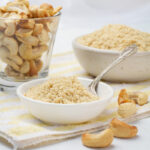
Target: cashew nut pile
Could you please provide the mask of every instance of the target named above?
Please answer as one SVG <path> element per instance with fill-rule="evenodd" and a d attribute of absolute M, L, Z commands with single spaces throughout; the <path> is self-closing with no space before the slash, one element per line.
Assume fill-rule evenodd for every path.
<path fill-rule="evenodd" d="M 108 147 L 113 141 L 114 137 L 121 138 L 132 138 L 136 136 L 138 131 L 138 130 L 136 126 L 132 126 L 127 124 L 126 123 L 119 120 L 115 118 L 113 119 L 112 120 L 109 125 L 109 128 L 97 134 L 92 134 L 86 133 L 82 135 L 82 141 L 83 145 L 88 146 L 86 147 L 101 148 Z"/>
<path fill-rule="evenodd" d="M 48 43 L 50 40 L 50 36 L 49 34 L 53 32 L 55 24 L 54 24 L 52 19 L 47 17 L 53 16 L 61 10 L 61 7 L 56 8 L 54 9 L 52 5 L 44 3 L 38 7 L 39 6 L 30 6 L 28 0 L 14 0 L 13 2 L 9 2 L 4 6 L 0 7 L 0 18 L 1 16 L 0 23 L 0 58 L 3 62 L 7 64 L 5 69 L 5 73 L 9 76 L 13 77 L 17 79 L 23 79 L 26 77 L 30 77 L 38 75 L 38 72 L 41 70 L 43 63 L 41 60 L 41 56 L 42 56 L 44 52 L 48 51 Z"/>
<path fill-rule="evenodd" d="M 141 106 L 142 105 L 146 104 L 148 101 L 148 95 L 146 93 L 142 92 L 129 92 L 125 90 L 127 89 L 122 89 L 119 94 L 118 101 L 118 105 L 119 105 L 118 109 L 118 113 L 121 117 L 126 118 L 124 117 L 128 117 L 136 113 L 137 110 L 136 105 L 137 104 Z"/>

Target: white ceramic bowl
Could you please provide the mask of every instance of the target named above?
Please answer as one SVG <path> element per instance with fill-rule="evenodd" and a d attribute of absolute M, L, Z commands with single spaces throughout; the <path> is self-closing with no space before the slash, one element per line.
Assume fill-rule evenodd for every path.
<path fill-rule="evenodd" d="M 128 58 L 122 62 L 106 74 L 103 78 L 103 79 L 108 81 L 123 82 L 133 82 L 142 81 L 150 79 L 150 52 L 138 52 L 138 53 Z M 79 43 L 77 41 L 78 38 L 76 38 L 73 42 L 73 48 L 76 56 L 79 62 L 84 69 L 90 74 L 94 76 L 96 76 L 104 69 L 119 55 L 119 51 L 111 50 L 104 50 L 90 47 L 82 45 Z"/>
<path fill-rule="evenodd" d="M 28 109 L 32 115 L 45 122 L 57 123 L 61 124 L 65 124 L 78 123 L 85 122 L 94 118 L 98 116 L 105 108 L 111 99 L 113 95 L 113 91 L 111 87 L 108 85 L 102 82 L 99 83 L 98 94 L 100 96 L 100 100 L 95 101 L 87 103 L 69 104 L 60 104 L 43 102 L 38 100 L 34 100 L 31 98 L 24 96 L 25 92 L 30 88 L 33 86 L 37 86 L 35 85 L 42 83 L 48 79 L 35 79 L 37 80 L 30 81 L 25 83 L 18 87 L 17 92 L 17 94 L 22 101 L 23 103 Z M 90 79 L 79 78 L 80 82 L 86 87 L 88 86 L 91 81 Z"/>

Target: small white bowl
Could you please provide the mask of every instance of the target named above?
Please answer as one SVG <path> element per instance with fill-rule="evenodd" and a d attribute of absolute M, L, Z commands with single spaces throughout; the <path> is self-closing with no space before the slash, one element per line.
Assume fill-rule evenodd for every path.
<path fill-rule="evenodd" d="M 146 80 L 150 79 L 150 51 L 148 52 L 138 52 L 134 55 L 128 58 L 119 64 L 114 68 L 107 73 L 103 78 L 104 80 L 116 82 L 137 82 Z M 111 63 L 112 63 L 114 59 L 118 56 L 119 56 L 120 52 L 116 50 L 106 50 L 94 48 L 82 45 L 78 42 L 77 41 L 77 40 L 79 37 L 74 40 L 73 41 L 73 46 L 75 54 L 79 62 L 84 69 L 90 74 L 94 76 L 97 76 L 103 70 Z"/>
<path fill-rule="evenodd" d="M 86 103 L 70 104 L 60 104 L 43 102 L 38 100 L 35 100 L 31 98 L 24 96 L 25 92 L 30 88 L 37 85 L 47 81 L 47 79 L 35 79 L 37 80 L 30 81 L 23 84 L 19 86 L 17 90 L 17 94 L 22 101 L 23 103 L 28 109 L 32 115 L 45 122 L 56 123 L 61 124 L 65 124 L 80 123 L 85 122 L 94 118 L 98 116 L 106 107 L 113 96 L 113 90 L 110 86 L 105 83 L 101 82 L 99 84 L 98 90 L 98 94 L 100 98 L 100 100 L 95 101 Z M 80 82 L 86 87 L 88 87 L 89 83 L 93 80 L 83 78 L 79 78 Z"/>

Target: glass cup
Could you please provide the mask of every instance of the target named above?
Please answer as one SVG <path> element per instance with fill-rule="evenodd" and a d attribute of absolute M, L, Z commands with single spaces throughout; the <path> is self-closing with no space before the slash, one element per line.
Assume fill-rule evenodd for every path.
<path fill-rule="evenodd" d="M 55 37 L 61 13 L 59 13 L 54 16 L 50 17 L 40 18 L 22 19 L 18 19 L 0 18 L 0 74 L 0 84 L 1 90 L 4 90 L 10 88 L 15 87 L 24 82 L 34 79 L 46 77 L 48 76 L 49 67 L 51 60 L 51 56 L 52 54 Z"/>

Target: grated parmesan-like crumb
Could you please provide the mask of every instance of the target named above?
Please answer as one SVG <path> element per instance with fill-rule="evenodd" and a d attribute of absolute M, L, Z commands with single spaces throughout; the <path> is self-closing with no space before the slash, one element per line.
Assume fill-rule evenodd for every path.
<path fill-rule="evenodd" d="M 42 84 L 37 85 L 29 89 L 24 95 L 33 99 L 44 101 L 44 102 L 55 103 L 69 104 L 74 103 L 91 102 L 91 101 L 98 100 L 98 97 L 90 93 L 79 81 L 75 76 L 72 76 L 68 77 L 62 77 L 52 78 Z"/>
<path fill-rule="evenodd" d="M 135 44 L 138 46 L 138 50 L 141 51 L 150 51 L 150 34 L 145 32 L 140 31 L 132 28 L 125 25 L 115 24 L 112 24 L 105 26 L 101 29 L 92 33 L 86 35 L 79 38 L 78 41 L 79 43 L 83 45 L 100 49 L 116 50 L 120 50 L 120 51 L 129 46 L 133 44 Z"/>

